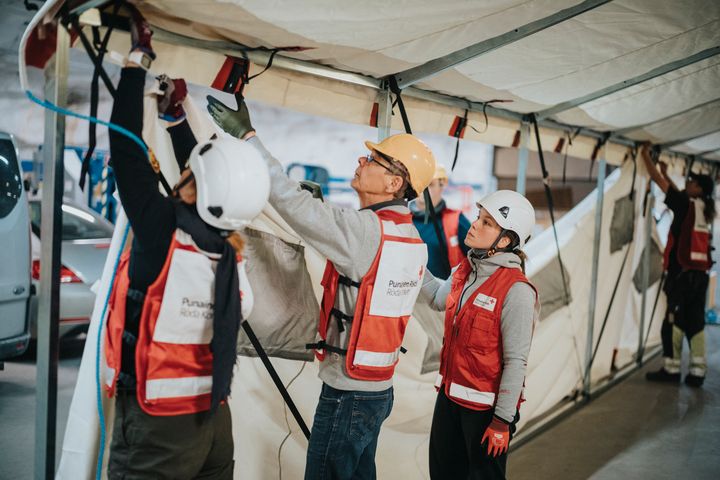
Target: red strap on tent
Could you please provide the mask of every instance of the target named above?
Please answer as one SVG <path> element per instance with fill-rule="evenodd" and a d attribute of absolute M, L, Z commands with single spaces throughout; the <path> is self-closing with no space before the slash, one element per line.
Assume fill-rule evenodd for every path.
<path fill-rule="evenodd" d="M 378 101 L 373 104 L 369 122 L 369 126 L 373 127 L 377 127 L 378 123 L 379 105 Z"/>
<path fill-rule="evenodd" d="M 225 61 L 215 77 L 211 87 L 230 94 L 242 93 L 244 86 L 248 81 L 249 67 L 249 61 L 243 58 L 227 56 Z"/>
<path fill-rule="evenodd" d="M 512 148 L 516 148 L 519 146 L 520 142 L 521 134 L 520 130 L 517 130 L 515 133 L 511 146 Z"/>
<path fill-rule="evenodd" d="M 57 40 L 57 24 L 45 24 L 37 27 L 33 30 L 28 38 L 25 51 L 25 59 L 27 65 L 43 69 L 55 53 Z M 70 31 L 70 43 L 73 44 L 79 35 L 74 29 Z"/>
<path fill-rule="evenodd" d="M 562 138 L 559 138 L 557 143 L 554 149 L 554 153 L 561 153 L 565 143 L 565 137 L 560 137 Z"/>
<path fill-rule="evenodd" d="M 450 128 L 448 135 L 457 138 L 464 138 L 464 135 L 467 124 L 467 117 L 456 116 Z"/>

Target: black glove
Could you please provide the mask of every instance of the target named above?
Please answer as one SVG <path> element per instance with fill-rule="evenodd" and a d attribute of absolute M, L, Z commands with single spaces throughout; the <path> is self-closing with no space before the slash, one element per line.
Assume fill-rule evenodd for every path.
<path fill-rule="evenodd" d="M 243 97 L 239 93 L 235 95 L 238 107 L 236 111 L 227 106 L 217 99 L 210 95 L 206 97 L 208 101 L 207 109 L 216 124 L 227 133 L 235 137 L 240 139 L 249 132 L 254 130 L 251 123 L 248 109 Z"/>

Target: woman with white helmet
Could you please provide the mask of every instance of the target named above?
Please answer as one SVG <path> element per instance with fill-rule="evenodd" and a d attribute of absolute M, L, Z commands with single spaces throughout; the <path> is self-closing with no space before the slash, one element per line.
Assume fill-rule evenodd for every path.
<path fill-rule="evenodd" d="M 514 191 L 502 190 L 489 195 L 477 203 L 480 212 L 465 238 L 465 243 L 471 250 L 449 279 L 442 282 L 426 274 L 421 297 L 437 310 L 445 311 L 445 328 L 439 375 L 435 384 L 438 392 L 430 435 L 430 474 L 432 479 L 457 478 L 487 479 L 505 478 L 507 449 L 518 418 L 533 327 L 539 311 L 537 293 L 524 274 L 524 255 L 522 248 L 530 237 L 535 223 L 534 209 L 525 197 Z"/>
<path fill-rule="evenodd" d="M 235 360 L 238 331 L 242 318 L 248 315 L 253 301 L 242 258 L 243 240 L 237 231 L 260 213 L 269 196 L 269 173 L 257 150 L 232 138 L 197 143 L 184 116 L 182 104 L 186 91 L 184 81 L 164 78 L 165 94 L 157 98 L 160 116 L 170 122 L 169 132 L 182 175 L 170 198 L 158 191 L 158 180 L 141 148 L 125 136 L 110 131 L 111 159 L 122 204 L 133 230 L 132 247 L 121 256 L 110 299 L 104 360 L 107 394 L 117 397 L 108 471 L 108 478 L 195 478 L 232 479 L 234 453 L 231 418 L 227 403 Z M 150 29 L 138 11 L 131 7 L 133 48 L 118 84 L 111 121 L 141 136 L 145 70 L 155 56 L 150 45 Z"/>

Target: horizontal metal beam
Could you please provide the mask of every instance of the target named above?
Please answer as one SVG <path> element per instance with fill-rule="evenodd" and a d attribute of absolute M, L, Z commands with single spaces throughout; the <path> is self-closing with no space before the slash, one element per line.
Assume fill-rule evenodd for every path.
<path fill-rule="evenodd" d="M 549 117 L 586 103 L 590 102 L 630 87 L 698 62 L 714 56 L 720 53 L 720 46 L 716 46 L 702 51 L 680 60 L 674 61 L 651 70 L 643 74 L 631 78 L 578 98 L 569 101 L 563 102 L 555 106 L 537 113 L 537 117 L 541 119 Z"/>
<path fill-rule="evenodd" d="M 716 98 L 707 102 L 702 103 L 691 107 L 679 112 L 674 113 L 665 117 L 643 124 L 620 129 L 613 131 L 613 134 L 619 135 L 623 135 L 627 133 L 636 131 L 665 121 L 691 112 L 697 109 L 703 108 L 716 103 L 720 104 L 720 98 Z"/>
<path fill-rule="evenodd" d="M 179 46 L 189 47 L 227 55 L 245 57 L 257 65 L 266 65 L 271 53 L 263 50 L 254 50 L 248 51 L 248 47 L 234 42 L 197 39 L 169 31 L 153 26 L 155 40 Z M 273 61 L 273 67 L 318 77 L 330 79 L 354 85 L 381 90 L 384 80 L 360 74 L 340 70 L 308 61 L 296 59 L 277 54 Z M 524 113 L 511 111 L 480 102 L 475 102 L 462 98 L 414 87 L 403 90 L 403 96 L 415 98 L 472 112 L 486 112 L 488 116 L 521 122 L 528 116 Z M 543 119 L 538 122 L 542 128 L 573 133 L 579 130 L 577 126 L 567 125 L 551 119 Z M 113 24 L 115 29 L 128 32 L 128 22 L 117 22 L 119 17 L 103 14 L 103 25 Z M 617 135 L 610 135 L 608 142 L 630 147 L 637 145 L 636 141 Z M 607 133 L 586 128 L 580 128 L 580 135 L 603 140 Z M 682 157 L 689 157 L 683 152 L 669 152 Z"/>
<path fill-rule="evenodd" d="M 670 148 L 675 146 L 695 140 L 715 133 L 720 132 L 720 128 L 714 127 L 713 129 L 704 133 L 695 135 L 691 137 L 686 138 L 660 144 L 659 146 L 664 149 Z"/>
<path fill-rule="evenodd" d="M 574 6 L 565 9 L 502 34 L 451 53 L 443 57 L 432 60 L 417 66 L 395 74 L 399 88 L 404 89 L 416 83 L 430 78 L 444 71 L 497 49 L 515 42 L 610 2 L 612 0 L 586 0 Z"/>
<path fill-rule="evenodd" d="M 253 50 L 249 47 L 226 41 L 214 41 L 197 39 L 172 32 L 153 26 L 153 39 L 159 41 L 227 54 L 233 56 L 245 57 L 257 65 L 265 66 L 269 61 L 272 52 L 263 50 Z M 382 80 L 367 76 L 339 70 L 322 65 L 279 55 L 275 55 L 272 66 L 292 71 L 336 80 L 351 84 L 378 89 L 380 89 Z"/>

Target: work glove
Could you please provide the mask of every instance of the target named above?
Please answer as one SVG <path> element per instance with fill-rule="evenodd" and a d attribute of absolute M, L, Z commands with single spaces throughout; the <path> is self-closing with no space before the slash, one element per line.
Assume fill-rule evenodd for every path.
<path fill-rule="evenodd" d="M 207 109 L 216 124 L 223 130 L 234 137 L 241 139 L 249 132 L 254 130 L 250 120 L 249 112 L 246 104 L 241 94 L 237 93 L 235 95 L 237 103 L 237 110 L 234 110 L 227 106 L 217 99 L 210 95 L 206 97 L 208 102 Z"/>
<path fill-rule="evenodd" d="M 509 424 L 495 415 L 493 419 L 485 431 L 481 441 L 481 446 L 486 440 L 488 441 L 487 450 L 488 455 L 494 457 L 506 453 L 508 448 L 510 439 Z"/>

